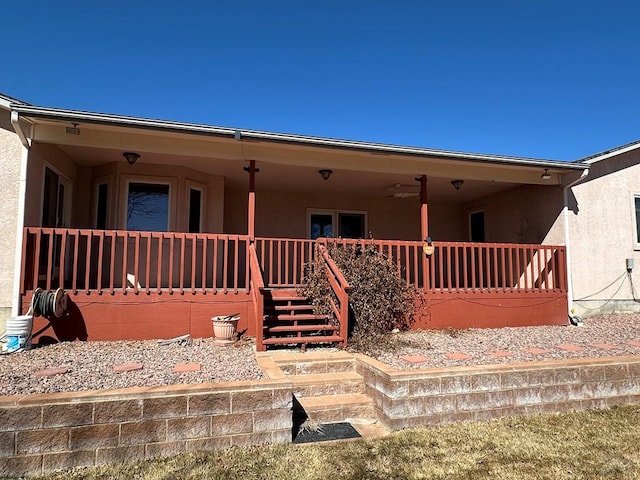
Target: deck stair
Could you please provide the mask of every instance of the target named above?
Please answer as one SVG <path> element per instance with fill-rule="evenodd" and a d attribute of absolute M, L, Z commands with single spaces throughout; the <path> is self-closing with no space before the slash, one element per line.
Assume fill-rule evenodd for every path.
<path fill-rule="evenodd" d="M 337 343 L 343 340 L 339 333 L 339 326 L 333 324 L 328 316 L 315 314 L 312 306 L 308 298 L 300 296 L 293 289 L 269 289 L 265 294 L 263 333 L 263 344 L 267 346 L 286 345 L 300 345 L 303 350 L 310 344 L 320 344 L 324 345 Z"/>
<path fill-rule="evenodd" d="M 373 400 L 366 395 L 363 377 L 356 370 L 354 357 L 347 352 L 319 350 L 303 352 L 283 351 L 264 352 L 274 361 L 278 368 L 293 384 L 294 400 L 294 437 L 304 423 L 309 419 L 314 424 L 324 424 L 348 422 L 363 436 L 378 436 L 388 432 L 377 420 Z"/>

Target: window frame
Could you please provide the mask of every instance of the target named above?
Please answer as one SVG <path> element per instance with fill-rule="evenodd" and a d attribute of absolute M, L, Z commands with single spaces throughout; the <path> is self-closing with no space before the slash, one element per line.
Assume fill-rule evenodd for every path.
<path fill-rule="evenodd" d="M 632 209 L 633 215 L 635 222 L 633 232 L 634 239 L 633 242 L 634 247 L 634 251 L 640 251 L 640 239 L 638 238 L 639 234 L 640 226 L 640 215 L 638 215 L 638 209 L 635 202 L 640 202 L 640 192 L 632 195 Z"/>
<path fill-rule="evenodd" d="M 123 187 L 120 196 L 121 203 L 120 216 L 121 228 L 128 231 L 127 218 L 129 190 L 131 183 L 140 183 L 156 185 L 167 185 L 169 188 L 168 198 L 167 225 L 167 232 L 175 231 L 176 207 L 177 209 L 175 193 L 177 188 L 177 178 L 146 176 L 141 176 L 125 175 L 122 183 Z"/>
<path fill-rule="evenodd" d="M 196 233 L 204 233 L 206 228 L 206 194 L 207 186 L 204 184 L 190 179 L 186 179 L 185 184 L 185 191 L 184 196 L 185 202 L 186 222 L 184 226 L 184 231 L 189 233 L 189 228 L 191 209 L 190 196 L 191 190 L 196 190 L 200 191 L 200 209 L 199 232 Z"/>
<path fill-rule="evenodd" d="M 340 232 L 340 214 L 362 215 L 364 220 L 363 225 L 364 230 L 362 239 L 366 238 L 367 232 L 369 231 L 368 226 L 368 211 L 336 209 L 327 209 L 307 208 L 306 223 L 306 238 L 311 239 L 311 216 L 315 214 L 320 215 L 332 215 L 332 228 L 334 232 L 334 238 L 342 238 L 336 234 Z"/>
<path fill-rule="evenodd" d="M 98 229 L 98 216 L 99 194 L 99 186 L 107 184 L 107 193 L 106 216 L 105 229 L 111 229 L 113 224 L 113 200 L 115 192 L 114 184 L 112 175 L 106 175 L 95 178 L 93 186 L 94 198 L 94 207 L 92 215 L 92 224 L 94 228 Z"/>
<path fill-rule="evenodd" d="M 486 211 L 483 207 L 478 209 L 468 211 L 468 236 L 469 242 L 476 243 L 487 243 L 487 234 Z M 472 219 L 471 221 L 472 216 L 479 213 L 483 213 L 483 226 L 484 240 L 480 241 L 473 240 L 472 229 Z"/>

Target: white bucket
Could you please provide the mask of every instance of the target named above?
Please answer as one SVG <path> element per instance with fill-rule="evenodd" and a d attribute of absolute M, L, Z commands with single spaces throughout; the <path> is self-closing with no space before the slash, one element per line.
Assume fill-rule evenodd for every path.
<path fill-rule="evenodd" d="M 22 350 L 27 350 L 31 348 L 31 338 L 33 322 L 33 315 L 21 315 L 6 319 L 6 324 L 7 350 L 9 353 Z"/>

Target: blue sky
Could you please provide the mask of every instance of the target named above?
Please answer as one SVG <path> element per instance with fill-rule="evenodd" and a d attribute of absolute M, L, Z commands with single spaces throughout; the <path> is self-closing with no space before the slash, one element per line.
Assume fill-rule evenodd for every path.
<path fill-rule="evenodd" d="M 387 1 L 368 0 L 282 1 L 162 1 L 57 2 L 40 0 L 3 5 L 3 64 L 0 87 L 2 93 L 39 105 L 208 124 L 464 151 L 571 160 L 640 139 L 640 2 L 627 0 L 611 2 L 547 0 Z"/>

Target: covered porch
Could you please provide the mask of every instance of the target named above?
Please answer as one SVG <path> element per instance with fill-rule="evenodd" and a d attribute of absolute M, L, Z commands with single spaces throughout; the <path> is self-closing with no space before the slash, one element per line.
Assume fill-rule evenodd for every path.
<path fill-rule="evenodd" d="M 321 336 L 343 345 L 346 341 L 349 287 L 323 247 L 332 242 L 370 244 L 396 264 L 400 276 L 419 290 L 413 324 L 415 328 L 465 328 L 567 323 L 567 272 L 561 225 L 562 183 L 578 169 L 570 164 L 439 151 L 157 122 L 152 127 L 141 119 L 117 119 L 99 114 L 84 119 L 82 112 L 32 111 L 26 105 L 21 113 L 33 122 L 26 180 L 25 223 L 21 254 L 20 294 L 22 311 L 26 311 L 35 289 L 63 288 L 71 298 L 69 313 L 42 333 L 60 339 L 166 338 L 189 333 L 195 337 L 211 335 L 211 316 L 241 313 L 240 331 L 255 336 L 260 349 L 273 338 L 285 337 L 273 343 L 292 343 L 319 327 L 296 299 L 295 289 L 302 281 L 305 266 L 321 255 L 335 291 L 335 324 L 326 323 Z M 276 313 L 292 324 L 264 325 Z M 67 132 L 70 119 L 83 121 L 72 135 Z M 422 250 L 427 238 L 433 250 L 428 256 Z"/>

